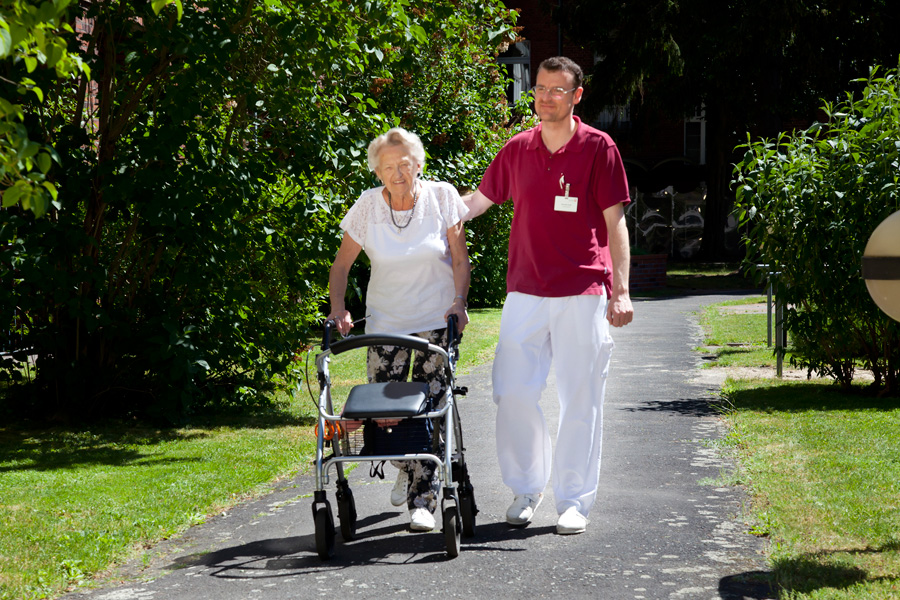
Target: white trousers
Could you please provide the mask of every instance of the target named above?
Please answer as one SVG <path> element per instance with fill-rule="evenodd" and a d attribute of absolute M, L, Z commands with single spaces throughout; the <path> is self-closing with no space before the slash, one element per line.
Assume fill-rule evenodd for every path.
<path fill-rule="evenodd" d="M 514 494 L 538 493 L 544 490 L 552 474 L 552 487 L 559 515 L 573 505 L 583 515 L 588 516 L 597 494 L 601 458 L 603 398 L 613 344 L 606 319 L 607 299 L 603 296 L 587 295 L 556 298 L 546 298 L 510 292 L 504 305 L 493 371 L 493 395 L 497 405 L 496 440 L 499 463 L 503 480 Z M 560 407 L 555 457 L 553 455 L 549 431 L 539 403 L 552 362 L 555 368 Z"/>

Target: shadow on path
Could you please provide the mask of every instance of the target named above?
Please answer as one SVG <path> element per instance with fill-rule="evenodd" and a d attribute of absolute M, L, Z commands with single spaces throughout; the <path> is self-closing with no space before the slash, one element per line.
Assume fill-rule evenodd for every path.
<path fill-rule="evenodd" d="M 274 578 L 294 576 L 300 574 L 335 570 L 364 565 L 396 565 L 398 557 L 403 556 L 402 564 L 422 564 L 448 561 L 444 539 L 439 528 L 427 533 L 410 533 L 405 525 L 377 526 L 381 523 L 391 521 L 396 517 L 396 513 L 385 512 L 358 520 L 357 538 L 345 543 L 338 533 L 335 557 L 327 561 L 320 560 L 316 552 L 314 535 L 295 536 L 283 538 L 261 540 L 208 553 L 190 554 L 176 558 L 166 569 L 175 570 L 197 567 L 211 569 L 208 576 L 225 579 Z M 478 527 L 475 538 L 462 538 L 462 549 L 503 552 L 522 552 L 526 549 L 505 547 L 500 543 L 512 540 L 523 540 L 533 537 L 555 534 L 554 526 L 513 528 L 504 523 L 490 523 Z"/>
<path fill-rule="evenodd" d="M 622 408 L 627 412 L 666 412 L 684 416 L 704 417 L 709 416 L 715 416 L 721 414 L 720 405 L 715 399 L 705 398 L 681 398 L 673 400 L 659 400 L 647 401 L 636 406 Z"/>

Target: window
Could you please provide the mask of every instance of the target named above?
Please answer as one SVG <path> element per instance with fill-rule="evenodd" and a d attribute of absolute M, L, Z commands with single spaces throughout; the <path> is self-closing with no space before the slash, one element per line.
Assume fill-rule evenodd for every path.
<path fill-rule="evenodd" d="M 630 113 L 630 106 L 618 105 L 605 107 L 597 116 L 595 121 L 597 128 L 605 131 L 609 131 L 613 129 L 622 130 L 628 130 L 631 124 Z"/>
<path fill-rule="evenodd" d="M 507 75 L 513 82 L 507 87 L 507 99 L 512 103 L 517 101 L 531 88 L 530 71 L 530 41 L 521 41 L 510 45 L 509 49 L 498 57 L 498 62 L 506 72 Z"/>
<path fill-rule="evenodd" d="M 698 165 L 706 164 L 706 147 L 705 143 L 706 125 L 704 110 L 702 108 L 693 116 L 685 119 L 684 126 L 684 156 L 692 160 Z"/>

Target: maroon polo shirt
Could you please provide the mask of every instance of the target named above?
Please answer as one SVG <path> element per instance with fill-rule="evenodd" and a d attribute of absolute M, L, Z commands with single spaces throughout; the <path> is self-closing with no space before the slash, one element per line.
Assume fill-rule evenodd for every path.
<path fill-rule="evenodd" d="M 564 147 L 551 154 L 541 140 L 541 125 L 516 135 L 508 141 L 489 166 L 478 189 L 494 203 L 500 204 L 510 199 L 515 203 L 509 243 L 509 261 L 507 277 L 507 292 L 517 292 L 544 297 L 557 297 L 604 293 L 609 297 L 613 278 L 607 230 L 602 211 L 616 204 L 631 202 L 623 163 L 616 146 L 607 134 L 584 124 L 576 116 L 577 132 Z M 566 183 L 569 187 L 569 196 L 577 198 L 575 212 L 559 211 L 556 197 L 565 195 Z"/>

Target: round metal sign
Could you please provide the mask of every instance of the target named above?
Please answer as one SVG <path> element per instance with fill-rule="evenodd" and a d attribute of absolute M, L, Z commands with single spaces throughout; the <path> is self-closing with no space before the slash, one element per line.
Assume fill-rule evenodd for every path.
<path fill-rule="evenodd" d="M 895 320 L 900 321 L 900 210 L 887 217 L 873 232 L 866 246 L 862 262 L 862 273 L 871 296 L 880 309 Z"/>

